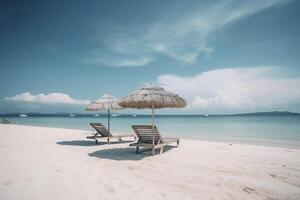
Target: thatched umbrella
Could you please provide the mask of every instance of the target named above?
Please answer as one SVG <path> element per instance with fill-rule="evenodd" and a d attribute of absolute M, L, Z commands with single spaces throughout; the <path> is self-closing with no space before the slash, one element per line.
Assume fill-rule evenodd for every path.
<path fill-rule="evenodd" d="M 136 91 L 123 98 L 120 102 L 119 105 L 125 108 L 149 109 L 152 109 L 152 132 L 153 146 L 154 144 L 154 111 L 155 109 L 166 108 L 182 108 L 186 106 L 186 101 L 182 98 L 177 95 L 172 93 L 165 90 L 161 87 L 156 86 L 151 83 L 151 84 Z"/>
<path fill-rule="evenodd" d="M 101 98 L 94 102 L 86 106 L 85 110 L 90 111 L 107 110 L 108 129 L 109 133 L 110 131 L 110 111 L 113 110 L 118 110 L 123 109 L 119 104 L 118 105 L 119 101 L 116 97 L 109 95 L 105 94 L 105 95 L 101 97 Z"/>

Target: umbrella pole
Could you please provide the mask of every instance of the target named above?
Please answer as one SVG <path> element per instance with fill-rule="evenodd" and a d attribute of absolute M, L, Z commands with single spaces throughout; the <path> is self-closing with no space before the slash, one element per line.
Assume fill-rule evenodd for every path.
<path fill-rule="evenodd" d="M 108 117 L 107 115 L 108 119 L 108 130 L 110 134 L 110 110 L 108 108 Z"/>
<path fill-rule="evenodd" d="M 152 142 L 153 146 L 152 153 L 154 156 L 155 152 L 154 153 L 155 149 L 154 148 L 155 142 L 154 127 L 154 105 L 152 105 Z"/>

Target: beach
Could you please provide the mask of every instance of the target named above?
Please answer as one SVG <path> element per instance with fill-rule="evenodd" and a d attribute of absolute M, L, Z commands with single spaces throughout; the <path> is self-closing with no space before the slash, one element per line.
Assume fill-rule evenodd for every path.
<path fill-rule="evenodd" d="M 275 199 L 300 199 L 300 149 L 270 147 L 240 144 L 220 143 L 186 139 L 181 139 L 179 147 L 168 147 L 162 155 L 150 156 L 151 151 L 144 151 L 140 154 L 135 154 L 135 149 L 131 147 L 124 141 L 120 143 L 113 142 L 108 145 L 104 142 L 97 145 L 92 141 L 85 139 L 89 131 L 16 125 L 8 125 L 0 124 L 0 199 L 149 199 Z"/>

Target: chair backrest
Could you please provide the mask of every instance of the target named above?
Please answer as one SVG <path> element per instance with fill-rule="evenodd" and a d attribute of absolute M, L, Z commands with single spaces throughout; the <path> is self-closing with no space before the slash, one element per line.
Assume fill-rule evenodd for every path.
<path fill-rule="evenodd" d="M 111 137 L 112 135 L 105 126 L 101 123 L 90 123 L 90 124 L 97 132 L 98 133 L 102 136 L 105 137 Z"/>
<path fill-rule="evenodd" d="M 152 125 L 132 125 L 132 128 L 138 137 L 139 138 L 138 142 L 143 143 L 145 143 L 152 144 L 153 140 L 153 138 Z M 155 144 L 157 144 L 159 142 L 163 142 L 163 139 L 158 130 L 156 126 L 154 126 L 154 134 Z"/>

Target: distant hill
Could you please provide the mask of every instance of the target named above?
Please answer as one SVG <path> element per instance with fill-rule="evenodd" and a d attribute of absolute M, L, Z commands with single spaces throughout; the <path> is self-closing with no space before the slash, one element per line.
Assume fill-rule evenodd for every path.
<path fill-rule="evenodd" d="M 61 117 L 68 116 L 72 115 L 80 117 L 88 117 L 97 115 L 100 116 L 106 116 L 108 115 L 104 112 L 100 113 L 94 112 L 96 113 L 39 113 L 35 112 L 35 113 L 30 112 L 28 113 L 10 113 L 0 114 L 0 116 L 5 117 L 17 117 L 21 115 L 22 114 L 24 114 L 31 117 L 52 117 L 50 116 L 57 117 Z M 131 115 L 133 114 L 122 114 L 122 116 Z M 111 115 L 115 115 L 119 113 L 111 113 Z"/>
<path fill-rule="evenodd" d="M 296 113 L 287 111 L 272 111 L 270 112 L 258 112 L 248 113 L 234 114 L 230 114 L 230 116 L 253 116 L 268 115 L 273 115 L 271 116 L 276 115 L 300 115 L 300 113 Z"/>

